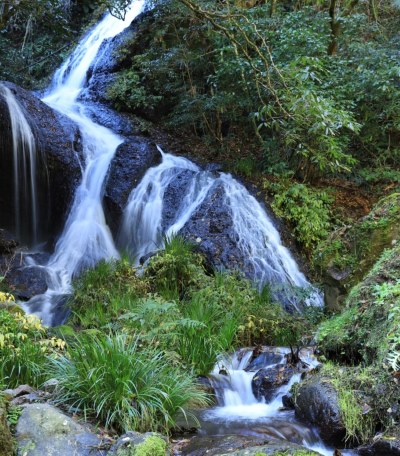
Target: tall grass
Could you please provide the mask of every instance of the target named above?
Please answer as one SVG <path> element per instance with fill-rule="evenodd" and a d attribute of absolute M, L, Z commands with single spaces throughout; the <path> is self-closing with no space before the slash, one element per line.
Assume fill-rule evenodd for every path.
<path fill-rule="evenodd" d="M 113 335 L 79 336 L 69 351 L 69 357 L 65 356 L 51 360 L 50 374 L 60 382 L 56 402 L 67 404 L 73 409 L 78 409 L 86 415 L 95 416 L 108 427 L 113 427 L 121 431 L 134 430 L 140 431 L 159 430 L 167 431 L 175 425 L 175 416 L 190 403 L 204 406 L 207 402 L 207 395 L 198 389 L 192 376 L 172 366 L 159 351 L 148 347 L 142 348 L 137 337 L 131 338 L 124 334 Z"/>

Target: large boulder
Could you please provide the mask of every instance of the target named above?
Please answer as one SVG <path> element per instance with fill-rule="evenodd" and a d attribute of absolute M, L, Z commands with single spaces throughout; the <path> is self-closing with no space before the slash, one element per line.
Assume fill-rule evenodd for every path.
<path fill-rule="evenodd" d="M 16 437 L 18 448 L 18 454 L 26 456 L 105 456 L 106 451 L 96 448 L 101 448 L 101 440 L 93 433 L 53 406 L 48 404 L 29 404 L 24 406 L 23 410 L 16 427 Z"/>
<path fill-rule="evenodd" d="M 108 223 L 114 234 L 117 234 L 121 221 L 124 209 L 131 191 L 140 181 L 149 167 L 157 165 L 161 160 L 161 156 L 156 146 L 147 139 L 140 137 L 129 137 L 118 147 L 110 168 L 105 185 L 104 204 L 105 215 Z"/>
<path fill-rule="evenodd" d="M 331 310 L 338 310 L 342 308 L 346 295 L 352 287 L 362 280 L 365 275 L 371 268 L 385 249 L 391 247 L 400 237 L 400 193 L 395 193 L 381 199 L 373 208 L 371 212 L 354 224 L 340 229 L 335 232 L 323 243 L 318 248 L 314 261 L 315 265 L 320 268 L 324 283 L 326 306 Z"/>
<path fill-rule="evenodd" d="M 81 177 L 80 157 L 82 150 L 81 139 L 79 129 L 70 119 L 55 111 L 44 103 L 33 94 L 9 82 L 2 82 L 12 92 L 25 114 L 36 141 L 37 152 L 37 197 L 39 205 L 39 240 L 46 241 L 52 236 L 56 235 L 60 232 L 71 204 L 75 189 Z M 0 226 L 8 228 L 11 232 L 15 231 L 15 211 L 12 134 L 9 110 L 4 98 L 0 94 L 0 129 L 1 133 L 0 150 Z M 27 242 L 31 241 L 32 233 L 26 232 L 23 241 Z"/>
<path fill-rule="evenodd" d="M 221 183 L 216 183 L 210 190 L 206 198 L 194 213 L 190 219 L 182 229 L 181 232 L 187 239 L 198 245 L 200 252 L 204 254 L 210 264 L 218 268 L 224 268 L 240 270 L 249 273 L 249 269 L 237 244 L 237 235 L 233 227 L 231 211 L 225 202 L 225 191 Z"/>
<path fill-rule="evenodd" d="M 300 384 L 296 391 L 295 398 L 295 411 L 296 417 L 309 423 L 317 427 L 320 433 L 321 437 L 326 443 L 337 446 L 342 446 L 346 435 L 346 430 L 341 417 L 337 392 L 330 381 L 318 375 L 314 375 Z"/>

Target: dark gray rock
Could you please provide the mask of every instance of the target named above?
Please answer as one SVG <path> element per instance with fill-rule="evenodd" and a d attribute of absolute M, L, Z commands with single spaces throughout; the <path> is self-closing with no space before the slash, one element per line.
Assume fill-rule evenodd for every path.
<path fill-rule="evenodd" d="M 0 229 L 0 255 L 8 254 L 12 254 L 18 246 L 19 244 L 17 239 L 10 233 L 6 230 L 2 229 Z"/>
<path fill-rule="evenodd" d="M 358 448 L 357 449 L 357 453 L 361 456 L 400 456 L 400 433 L 398 430 L 391 434 L 381 435 L 375 438 L 372 443 L 364 445 Z"/>
<path fill-rule="evenodd" d="M 288 383 L 295 372 L 295 369 L 289 365 L 279 364 L 273 367 L 267 367 L 259 370 L 254 376 L 252 380 L 252 388 L 254 396 L 260 401 L 263 397 L 268 403 L 274 398 L 279 387 Z"/>
<path fill-rule="evenodd" d="M 264 351 L 252 359 L 248 366 L 244 369 L 249 372 L 256 372 L 261 369 L 270 365 L 280 363 L 282 360 L 282 354 L 277 352 L 267 350 L 269 351 Z"/>
<path fill-rule="evenodd" d="M 187 445 L 179 449 L 179 453 L 183 456 L 223 456 L 227 455 L 234 456 L 254 456 L 260 454 L 270 455 L 281 454 L 290 454 L 295 451 L 304 449 L 303 447 L 287 441 L 280 441 L 267 438 L 261 438 L 252 436 L 234 435 L 225 435 L 223 436 L 203 437 L 197 436 L 191 439 Z M 310 450 L 310 454 L 318 455 L 318 453 L 312 453 Z"/>
<path fill-rule="evenodd" d="M 120 226 L 122 215 L 130 193 L 139 182 L 149 167 L 159 164 L 161 160 L 161 156 L 156 146 L 144 138 L 140 137 L 129 137 L 118 147 L 114 158 L 111 164 L 110 170 L 106 181 L 104 199 L 104 209 L 107 222 L 114 234 L 117 234 Z"/>
<path fill-rule="evenodd" d="M 71 204 L 75 189 L 81 178 L 80 156 L 82 152 L 81 138 L 78 127 L 69 119 L 53 110 L 30 92 L 8 82 L 3 83 L 12 91 L 25 113 L 34 134 L 38 149 L 37 180 L 37 195 L 39 203 L 40 240 L 47 241 L 50 237 L 58 234 L 63 225 Z M 14 204 L 13 159 L 11 128 L 8 108 L 3 98 L 0 96 L 0 129 L 1 133 L 0 148 L 0 226 L 8 228 L 11 232 L 15 231 L 14 220 L 15 209 Z M 29 244 L 32 236 L 28 225 L 23 241 Z M 27 211 L 29 206 L 27 202 Z"/>
<path fill-rule="evenodd" d="M 245 261 L 237 245 L 237 236 L 233 228 L 232 219 L 229 208 L 224 202 L 224 197 L 225 193 L 222 185 L 217 183 L 210 190 L 206 198 L 180 232 L 193 243 L 197 243 L 199 251 L 204 254 L 209 263 L 217 268 L 226 269 L 237 269 L 246 272 Z"/>
<path fill-rule="evenodd" d="M 18 449 L 18 454 L 26 456 L 69 456 L 73 455 L 78 456 L 105 456 L 106 452 L 104 450 L 98 449 L 101 445 L 101 440 L 93 433 L 83 426 L 79 424 L 53 406 L 48 404 L 29 404 L 24 406 L 21 416 L 17 424 L 16 431 L 16 437 Z"/>
<path fill-rule="evenodd" d="M 309 423 L 317 427 L 320 433 L 321 437 L 326 443 L 340 447 L 343 443 L 346 434 L 346 430 L 340 415 L 337 393 L 335 389 L 329 381 L 319 375 L 314 375 L 300 384 L 295 397 L 295 409 L 296 417 Z"/>
<path fill-rule="evenodd" d="M 48 259 L 49 255 L 45 254 L 40 254 L 32 255 L 31 259 L 22 254 L 11 257 L 4 257 L 0 258 L 0 268 L 6 270 L 5 281 L 16 298 L 22 300 L 28 300 L 37 295 L 44 293 L 47 289 L 47 272 L 45 268 L 41 266 Z M 33 264 L 32 259 L 34 258 L 37 263 Z"/>

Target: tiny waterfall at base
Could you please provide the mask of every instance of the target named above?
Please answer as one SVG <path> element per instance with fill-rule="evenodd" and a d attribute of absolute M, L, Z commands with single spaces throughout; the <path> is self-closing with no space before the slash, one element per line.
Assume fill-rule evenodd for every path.
<path fill-rule="evenodd" d="M 39 207 L 37 195 L 38 161 L 42 172 L 46 172 L 46 164 L 41 160 L 40 151 L 36 146 L 34 135 L 22 109 L 14 95 L 10 89 L 0 83 L 0 94 L 4 99 L 8 106 L 12 136 L 13 160 L 13 185 L 15 217 L 14 223 L 15 227 L 15 233 L 19 240 L 30 245 L 35 245 L 39 239 Z"/>
<path fill-rule="evenodd" d="M 56 245 L 55 250 L 46 267 L 48 290 L 42 295 L 35 296 L 24 305 L 25 309 L 40 316 L 44 324 L 49 325 L 60 323 L 66 316 L 61 310 L 65 296 L 71 292 L 71 278 L 84 269 L 92 267 L 101 259 L 110 259 L 120 257 L 105 219 L 102 204 L 103 184 L 111 161 L 122 139 L 110 130 L 95 123 L 86 115 L 84 105 L 78 101 L 78 97 L 85 87 L 88 69 L 93 62 L 103 41 L 122 32 L 142 10 L 144 6 L 144 0 L 137 0 L 132 3 L 123 22 L 108 13 L 99 24 L 84 37 L 76 49 L 54 76 L 51 86 L 43 100 L 47 104 L 66 115 L 76 122 L 81 130 L 85 160 L 82 181 L 76 191 L 73 204 L 63 231 Z M 58 315 L 56 320 L 54 314 L 57 310 Z"/>
<path fill-rule="evenodd" d="M 288 302 L 299 311 L 296 290 L 301 289 L 308 289 L 310 294 L 306 302 L 307 305 L 322 306 L 322 298 L 319 292 L 311 286 L 286 247 L 283 246 L 279 233 L 261 204 L 249 193 L 247 189 L 229 174 L 221 173 L 215 178 L 210 172 L 202 170 L 187 159 L 164 153 L 160 150 L 162 157 L 161 164 L 148 170 L 140 183 L 130 194 L 124 213 L 119 241 L 119 245 L 127 250 L 137 263 L 145 256 L 163 247 L 163 235 L 170 236 L 179 232 L 202 203 L 213 186 L 221 185 L 225 194 L 224 203 L 230 210 L 233 225 L 237 238 L 237 244 L 254 280 L 260 289 L 265 285 L 269 285 L 274 296 L 278 301 Z M 164 227 L 162 217 L 165 195 L 169 185 L 183 171 L 191 172 L 190 183 L 185 196 L 181 199 L 178 211 L 168 227 Z"/>
<path fill-rule="evenodd" d="M 251 361 L 253 353 L 252 349 L 242 349 L 232 355 L 226 355 L 219 360 L 210 376 L 210 381 L 215 393 L 217 404 L 213 407 L 197 413 L 197 417 L 200 423 L 199 435 L 204 436 L 244 435 L 263 438 L 267 436 L 274 440 L 286 440 L 306 447 L 326 456 L 332 456 L 334 450 L 325 446 L 315 429 L 309 427 L 296 420 L 293 410 L 284 409 L 282 405 L 282 397 L 289 392 L 292 386 L 300 380 L 301 374 L 295 372 L 287 384 L 277 388 L 270 401 L 256 399 L 252 387 L 252 380 L 257 374 L 260 368 L 270 369 L 276 366 L 286 365 L 285 355 L 291 351 L 287 348 L 281 347 L 269 347 L 274 355 L 255 370 L 252 369 Z M 312 369 L 319 364 L 309 349 L 302 349 L 301 357 Z M 345 451 L 341 454 L 349 456 L 354 453 L 350 451 Z"/>

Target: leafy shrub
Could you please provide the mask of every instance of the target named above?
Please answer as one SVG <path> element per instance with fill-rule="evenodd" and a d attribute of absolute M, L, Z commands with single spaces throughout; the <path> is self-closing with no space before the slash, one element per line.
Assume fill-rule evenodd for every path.
<path fill-rule="evenodd" d="M 187 290 L 193 287 L 198 288 L 205 279 L 205 274 L 202 256 L 193 252 L 193 246 L 180 236 L 175 236 L 165 239 L 165 246 L 163 251 L 159 252 L 156 256 L 152 257 L 145 271 L 145 276 L 152 283 L 153 289 L 167 299 L 178 299 L 184 295 Z"/>
<path fill-rule="evenodd" d="M 54 337 L 49 337 L 37 317 L 16 312 L 12 314 L 4 309 L 0 311 L 0 376 L 7 385 L 12 388 L 24 383 L 34 386 L 39 386 L 45 379 L 45 368 L 48 356 L 57 356 L 61 350 L 65 349 L 65 342 Z"/>
<path fill-rule="evenodd" d="M 324 191 L 313 189 L 305 184 L 295 183 L 288 181 L 282 181 L 277 183 L 265 182 L 265 187 L 274 194 L 274 199 L 272 205 L 275 213 L 279 216 L 287 220 L 293 227 L 297 239 L 301 243 L 309 250 L 322 240 L 326 238 L 329 232 L 331 219 L 331 208 L 332 198 Z"/>
<path fill-rule="evenodd" d="M 73 314 L 70 322 L 87 328 L 92 327 L 100 328 L 105 326 L 112 320 L 117 318 L 141 296 L 145 295 L 149 289 L 149 285 L 146 280 L 138 276 L 127 258 L 122 258 L 121 260 L 109 262 L 101 261 L 97 264 L 95 268 L 85 271 L 80 278 L 76 281 L 74 294 L 68 303 L 72 309 Z"/>
<path fill-rule="evenodd" d="M 137 337 L 131 338 L 125 334 L 109 335 L 87 335 L 81 334 L 71 346 L 69 355 L 52 360 L 48 374 L 60 381 L 57 396 L 57 402 L 68 405 L 73 409 L 79 409 L 86 415 L 92 415 L 104 422 L 107 427 L 112 426 L 122 431 L 133 430 L 141 431 L 156 430 L 167 430 L 176 424 L 174 420 L 177 413 L 190 403 L 194 404 L 205 405 L 207 400 L 205 393 L 197 389 L 194 379 L 188 374 L 172 366 L 160 352 L 150 347 L 142 347 Z"/>

